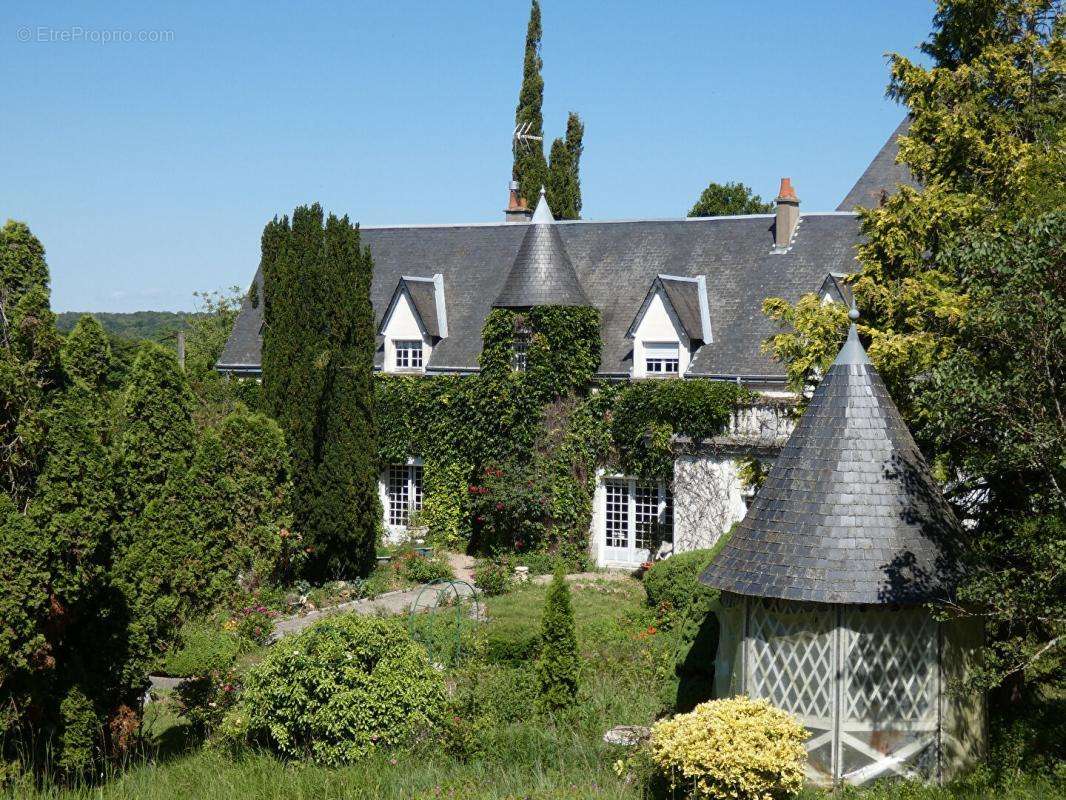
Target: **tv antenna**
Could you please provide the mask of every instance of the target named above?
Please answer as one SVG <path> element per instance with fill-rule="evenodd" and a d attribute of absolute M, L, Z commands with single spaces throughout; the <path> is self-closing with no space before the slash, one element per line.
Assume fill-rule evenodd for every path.
<path fill-rule="evenodd" d="M 527 151 L 532 152 L 533 147 L 532 142 L 536 141 L 539 142 L 543 141 L 543 136 L 537 136 L 530 133 L 532 129 L 532 122 L 519 122 L 514 129 L 513 138 L 513 146 L 516 151 L 524 147 Z"/>

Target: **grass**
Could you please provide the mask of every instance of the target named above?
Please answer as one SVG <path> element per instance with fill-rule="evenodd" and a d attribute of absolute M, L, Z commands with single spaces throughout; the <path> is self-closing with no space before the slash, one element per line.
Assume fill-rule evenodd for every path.
<path fill-rule="evenodd" d="M 429 741 L 403 751 L 381 752 L 355 765 L 332 770 L 307 762 L 286 762 L 259 751 L 235 756 L 200 746 L 187 737 L 187 726 L 163 703 L 150 705 L 142 730 L 151 745 L 144 756 L 95 786 L 69 789 L 35 788 L 25 783 L 8 787 L 0 796 L 30 800 L 394 800 L 453 798 L 487 800 L 581 798 L 631 800 L 645 796 L 641 786 L 617 778 L 611 766 L 624 752 L 601 741 L 604 731 L 619 724 L 648 725 L 672 707 L 676 686 L 673 633 L 658 630 L 639 581 L 595 578 L 573 586 L 573 600 L 583 667 L 579 704 L 573 710 L 550 719 L 536 714 L 529 642 L 539 628 L 546 586 L 526 584 L 507 595 L 486 599 L 488 622 L 479 626 L 464 620 L 462 633 L 467 659 L 448 671 L 458 725 L 477 727 L 472 747 Z M 845 800 L 1041 800 L 1063 796 L 1063 783 L 1022 772 L 1005 781 L 981 773 L 967 782 L 946 789 L 899 783 L 835 795 Z M 436 638 L 451 636 L 444 611 L 425 629 Z M 827 800 L 825 792 L 806 790 L 801 800 Z"/>

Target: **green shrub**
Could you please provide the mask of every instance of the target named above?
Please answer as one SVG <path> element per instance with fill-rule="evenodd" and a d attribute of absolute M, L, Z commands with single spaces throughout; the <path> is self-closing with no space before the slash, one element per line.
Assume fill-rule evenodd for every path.
<path fill-rule="evenodd" d="M 538 696 L 538 686 L 536 674 L 528 665 L 512 666 L 477 662 L 469 665 L 456 675 L 456 686 L 452 702 L 453 712 L 462 717 L 484 716 L 499 724 L 522 722 L 534 716 L 537 710 Z"/>
<path fill-rule="evenodd" d="M 164 670 L 171 676 L 185 678 L 175 691 L 179 714 L 188 719 L 197 735 L 207 735 L 217 728 L 225 714 L 236 702 L 239 686 L 236 671 L 236 660 L 242 649 L 242 642 L 235 632 L 223 631 L 203 623 L 187 623 L 180 632 L 182 646 L 169 653 L 164 662 Z"/>
<path fill-rule="evenodd" d="M 720 633 L 718 620 L 714 613 L 720 592 L 699 583 L 699 576 L 725 545 L 731 533 L 725 533 L 712 548 L 680 553 L 657 563 L 644 574 L 644 585 L 648 605 L 657 612 L 660 626 L 677 629 L 677 648 L 675 658 L 675 671 L 679 681 L 674 710 L 688 712 L 698 704 L 713 698 L 714 668 Z"/>
<path fill-rule="evenodd" d="M 180 632 L 181 645 L 169 651 L 163 663 L 163 673 L 175 677 L 189 677 L 202 676 L 214 671 L 230 669 L 241 651 L 241 644 L 234 633 L 220 630 L 206 623 L 186 623 Z"/>
<path fill-rule="evenodd" d="M 402 577 L 410 581 L 420 584 L 429 583 L 439 580 L 454 579 L 454 574 L 449 564 L 439 556 L 425 557 L 412 550 L 398 555 L 395 561 L 397 573 Z"/>
<path fill-rule="evenodd" d="M 268 741 L 282 755 L 294 758 L 309 756 L 322 763 L 336 765 L 356 761 L 378 746 L 395 746 L 442 720 L 445 706 L 444 678 L 430 666 L 424 649 L 411 640 L 399 621 L 349 614 L 326 618 L 292 639 L 281 640 L 247 676 L 239 710 L 231 718 L 246 718 L 249 735 Z"/>
<path fill-rule="evenodd" d="M 274 621 L 277 614 L 264 606 L 259 604 L 240 609 L 228 623 L 239 636 L 257 645 L 262 645 L 267 643 L 273 633 Z"/>
<path fill-rule="evenodd" d="M 60 703 L 61 728 L 59 768 L 62 775 L 68 778 L 78 778 L 86 775 L 94 763 L 96 754 L 96 744 L 101 738 L 101 721 L 91 701 L 79 687 L 73 686 Z"/>
<path fill-rule="evenodd" d="M 515 665 L 530 661 L 536 657 L 540 640 L 539 633 L 523 620 L 505 623 L 496 623 L 485 633 L 483 646 L 484 658 L 490 663 Z"/>
<path fill-rule="evenodd" d="M 576 635 L 576 629 L 569 586 L 561 569 L 556 571 L 546 596 L 545 609 L 541 627 L 540 648 L 536 665 L 541 705 L 547 710 L 555 710 L 573 705 L 577 697 L 579 664 Z"/>
<path fill-rule="evenodd" d="M 650 742 L 652 757 L 666 778 L 694 798 L 732 798 L 736 800 L 774 800 L 794 796 L 802 788 L 806 753 L 803 742 L 810 736 L 795 718 L 765 701 L 739 697 L 700 704 L 694 711 L 661 721 L 653 727 Z"/>
<path fill-rule="evenodd" d="M 512 590 L 513 582 L 511 567 L 507 563 L 485 559 L 478 561 L 474 569 L 474 582 L 478 589 L 487 596 L 496 596 L 504 594 Z"/>
<path fill-rule="evenodd" d="M 643 579 L 648 605 L 657 610 L 665 622 L 684 615 L 692 605 L 709 606 L 718 596 L 718 592 L 699 583 L 699 576 L 717 553 L 714 548 L 679 553 L 656 563 L 645 573 Z"/>

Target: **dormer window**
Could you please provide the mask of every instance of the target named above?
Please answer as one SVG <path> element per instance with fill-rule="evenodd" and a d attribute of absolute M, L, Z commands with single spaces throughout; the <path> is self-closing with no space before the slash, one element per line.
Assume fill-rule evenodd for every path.
<path fill-rule="evenodd" d="M 678 375 L 680 366 L 680 345 L 676 342 L 644 342 L 645 370 L 648 377 L 666 377 Z"/>
<path fill-rule="evenodd" d="M 701 347 L 712 343 L 709 307 L 705 278 L 701 276 L 694 277 L 658 275 L 652 283 L 647 294 L 627 332 L 627 336 L 632 342 L 632 378 L 660 378 L 679 377 L 687 373 L 693 359 Z"/>
<path fill-rule="evenodd" d="M 532 337 L 532 333 L 530 329 L 523 325 L 516 327 L 513 341 L 512 362 L 513 370 L 517 372 L 523 372 L 527 371 L 528 365 L 528 353 Z"/>
<path fill-rule="evenodd" d="M 377 332 L 383 339 L 382 368 L 387 372 L 424 372 L 431 361 L 434 349 L 448 334 L 445 308 L 443 275 L 438 274 L 430 278 L 406 276 L 400 278 Z"/>
<path fill-rule="evenodd" d="M 395 365 L 397 370 L 422 370 L 423 366 L 423 342 L 420 340 L 397 340 L 395 343 Z"/>

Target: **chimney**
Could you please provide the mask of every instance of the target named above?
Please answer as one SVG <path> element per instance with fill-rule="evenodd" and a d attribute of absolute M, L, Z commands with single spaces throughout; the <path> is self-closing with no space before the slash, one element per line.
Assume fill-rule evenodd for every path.
<path fill-rule="evenodd" d="M 776 199 L 775 249 L 779 251 L 785 251 L 789 246 L 791 238 L 799 221 L 799 200 L 792 186 L 790 178 L 786 177 L 781 179 L 779 194 Z"/>
<path fill-rule="evenodd" d="M 519 185 L 518 181 L 512 180 L 509 187 L 509 196 L 508 205 L 505 211 L 505 222 L 528 222 L 532 215 L 532 213 L 528 208 L 525 200 L 519 197 Z"/>

